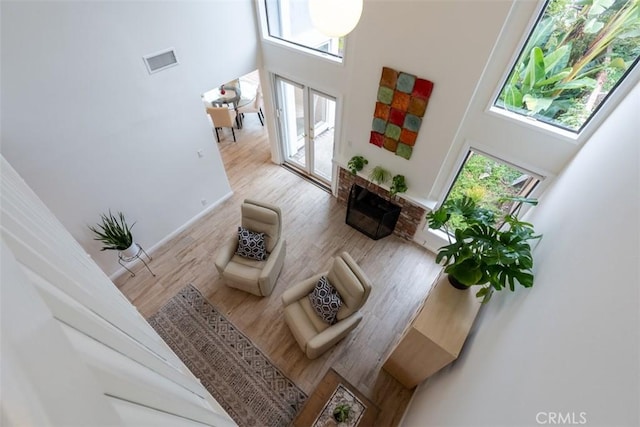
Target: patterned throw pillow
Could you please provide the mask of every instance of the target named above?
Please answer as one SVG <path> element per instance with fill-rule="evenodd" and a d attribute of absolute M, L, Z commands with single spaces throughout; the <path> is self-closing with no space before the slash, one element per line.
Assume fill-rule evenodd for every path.
<path fill-rule="evenodd" d="M 336 318 L 338 311 L 342 305 L 342 301 L 340 296 L 336 289 L 331 285 L 326 277 L 322 276 L 312 291 L 308 296 L 314 310 L 326 323 L 335 324 L 337 320 Z"/>
<path fill-rule="evenodd" d="M 261 261 L 266 259 L 265 238 L 264 233 L 257 233 L 242 227 L 238 227 L 238 247 L 236 253 L 238 255 L 250 259 Z"/>

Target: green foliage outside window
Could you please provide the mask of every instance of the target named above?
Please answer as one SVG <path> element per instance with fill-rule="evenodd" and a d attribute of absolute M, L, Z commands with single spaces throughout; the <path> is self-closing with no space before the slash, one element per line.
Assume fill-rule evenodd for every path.
<path fill-rule="evenodd" d="M 550 0 L 531 34 L 495 103 L 499 107 L 577 132 L 581 129 L 616 85 L 637 62 L 640 55 L 640 0 Z"/>
<path fill-rule="evenodd" d="M 511 202 L 504 203 L 504 197 L 515 197 L 526 196 L 531 188 L 531 180 L 538 181 L 517 168 L 472 151 L 471 151 L 460 171 L 448 195 L 446 200 L 456 200 L 465 196 L 470 198 L 479 206 L 493 211 L 497 216 L 510 213 L 513 207 Z M 453 216 L 450 221 L 452 228 L 463 228 L 464 221 L 462 217 Z"/>

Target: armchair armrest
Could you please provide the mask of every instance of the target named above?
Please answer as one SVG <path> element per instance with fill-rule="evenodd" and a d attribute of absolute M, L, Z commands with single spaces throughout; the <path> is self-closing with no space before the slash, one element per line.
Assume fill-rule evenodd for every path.
<path fill-rule="evenodd" d="M 237 248 L 238 242 L 238 238 L 239 237 L 235 236 L 227 240 L 227 242 L 223 245 L 221 247 L 215 262 L 216 267 L 219 273 L 222 274 L 231 259 L 234 255 Z"/>
<path fill-rule="evenodd" d="M 325 273 L 318 274 L 301 282 L 286 290 L 282 295 L 282 301 L 285 307 L 301 299 L 307 295 L 311 292 L 322 275 L 326 275 L 326 271 Z"/>
<path fill-rule="evenodd" d="M 262 272 L 260 276 L 260 280 L 267 278 L 270 274 L 274 267 L 281 262 L 284 258 L 286 251 L 286 242 L 284 239 L 280 239 L 267 259 L 263 267 Z"/>
<path fill-rule="evenodd" d="M 258 281 L 261 293 L 263 296 L 267 296 L 271 294 L 281 269 L 282 269 L 286 252 L 286 243 L 285 239 L 280 239 L 267 259 L 259 276 Z"/>
<path fill-rule="evenodd" d="M 306 354 L 311 359 L 315 359 L 327 351 L 331 347 L 341 340 L 352 330 L 359 324 L 362 319 L 362 313 L 355 313 L 354 314 L 319 333 L 308 341 L 306 347 Z"/>

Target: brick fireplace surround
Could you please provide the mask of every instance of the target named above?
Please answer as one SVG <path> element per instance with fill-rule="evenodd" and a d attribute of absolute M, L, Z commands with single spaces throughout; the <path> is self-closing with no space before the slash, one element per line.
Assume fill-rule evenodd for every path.
<path fill-rule="evenodd" d="M 397 223 L 394 230 L 394 234 L 407 240 L 412 240 L 416 232 L 417 228 L 426 214 L 425 209 L 401 197 L 396 196 L 393 201 L 394 204 L 399 205 L 402 209 Z M 339 166 L 338 199 L 340 203 L 347 205 L 351 186 L 355 183 L 384 198 L 390 201 L 390 195 L 388 191 L 366 180 L 360 176 L 355 176 L 345 169 Z"/>

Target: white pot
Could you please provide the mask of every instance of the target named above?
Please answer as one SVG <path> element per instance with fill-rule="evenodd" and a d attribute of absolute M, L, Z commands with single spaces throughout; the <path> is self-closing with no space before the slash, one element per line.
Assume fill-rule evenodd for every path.
<path fill-rule="evenodd" d="M 133 242 L 129 247 L 122 251 L 123 256 L 128 257 L 126 258 L 131 258 L 137 255 L 139 251 L 139 247 L 137 243 Z"/>

